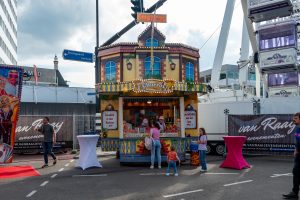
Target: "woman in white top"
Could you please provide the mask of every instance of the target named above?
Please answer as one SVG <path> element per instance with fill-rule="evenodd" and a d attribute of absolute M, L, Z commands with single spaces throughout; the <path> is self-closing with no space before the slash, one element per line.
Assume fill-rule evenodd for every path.
<path fill-rule="evenodd" d="M 201 170 L 199 171 L 206 172 L 207 170 L 206 159 L 207 143 L 207 136 L 206 132 L 204 128 L 199 128 L 198 146 L 200 162 L 201 162 Z"/>

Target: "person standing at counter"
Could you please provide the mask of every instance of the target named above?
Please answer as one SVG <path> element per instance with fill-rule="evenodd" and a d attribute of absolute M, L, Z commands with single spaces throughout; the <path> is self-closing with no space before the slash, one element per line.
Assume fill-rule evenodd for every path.
<path fill-rule="evenodd" d="M 149 125 L 149 121 L 143 114 L 142 116 L 142 122 L 141 126 L 144 127 L 148 127 Z"/>
<path fill-rule="evenodd" d="M 152 169 L 154 168 L 155 156 L 155 155 L 157 156 L 158 164 L 158 168 L 161 168 L 161 151 L 160 134 L 160 125 L 159 127 L 158 123 L 154 122 L 155 123 L 151 123 L 150 136 L 153 140 L 151 151 L 151 164 L 150 168 Z"/>
<path fill-rule="evenodd" d="M 201 163 L 201 167 L 200 171 L 202 172 L 206 172 L 207 170 L 206 159 L 207 143 L 207 136 L 206 132 L 204 128 L 199 128 L 199 129 L 198 146 L 200 162 Z"/>
<path fill-rule="evenodd" d="M 158 121 L 157 122 L 160 128 L 160 131 L 163 132 L 166 130 L 166 126 L 164 121 L 164 117 L 162 116 L 160 116 Z"/>

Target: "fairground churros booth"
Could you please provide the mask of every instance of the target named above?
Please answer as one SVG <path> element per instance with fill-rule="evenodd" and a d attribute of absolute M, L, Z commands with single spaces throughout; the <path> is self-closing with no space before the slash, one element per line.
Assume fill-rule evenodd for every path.
<path fill-rule="evenodd" d="M 166 155 L 172 146 L 174 146 L 179 156 L 184 159 L 186 148 L 186 136 L 197 136 L 198 132 L 197 118 L 198 112 L 198 106 L 197 93 L 202 93 L 206 92 L 206 86 L 199 83 L 199 53 L 198 49 L 185 45 L 177 43 L 165 43 L 165 37 L 156 27 L 152 33 L 150 25 L 138 38 L 138 43 L 122 43 L 114 44 L 109 46 L 101 47 L 98 56 L 101 63 L 101 82 L 96 85 L 96 89 L 101 99 L 102 133 L 102 148 L 104 151 L 119 150 L 120 154 L 120 162 L 150 162 L 150 152 L 145 148 L 144 139 L 150 132 L 149 124 L 152 122 L 159 122 L 161 129 L 162 161 L 166 161 Z"/>

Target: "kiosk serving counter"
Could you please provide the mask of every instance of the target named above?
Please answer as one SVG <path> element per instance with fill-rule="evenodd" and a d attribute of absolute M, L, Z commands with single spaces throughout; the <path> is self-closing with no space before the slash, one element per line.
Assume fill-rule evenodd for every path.
<path fill-rule="evenodd" d="M 120 162 L 150 162 L 150 151 L 145 148 L 144 139 L 150 132 L 150 123 L 157 122 L 161 127 L 160 132 L 162 161 L 166 161 L 166 156 L 169 151 L 171 146 L 174 146 L 180 158 L 183 160 L 185 159 L 186 143 L 186 136 L 197 136 L 197 116 L 198 110 L 197 103 L 197 92 L 205 90 L 205 86 L 193 82 L 193 87 L 188 88 L 187 83 L 180 83 L 173 81 L 170 85 L 170 90 L 163 89 L 159 85 L 168 84 L 163 80 L 157 80 L 151 79 L 141 81 L 144 85 L 140 86 L 144 90 L 141 92 L 132 91 L 135 86 L 133 82 L 129 83 L 109 84 L 102 83 L 97 85 L 98 92 L 102 93 L 103 98 L 101 102 L 102 112 L 102 121 L 103 131 L 106 137 L 102 139 L 102 146 L 103 150 L 113 150 L 118 149 L 120 153 Z M 114 88 L 120 90 L 119 95 L 113 94 L 111 95 L 107 94 L 109 88 Z M 121 92 L 124 87 L 127 87 L 128 93 Z"/>

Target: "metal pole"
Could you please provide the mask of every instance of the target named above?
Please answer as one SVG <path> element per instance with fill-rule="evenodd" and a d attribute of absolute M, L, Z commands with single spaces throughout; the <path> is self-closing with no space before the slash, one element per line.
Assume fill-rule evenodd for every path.
<path fill-rule="evenodd" d="M 96 0 L 96 47 L 99 47 L 99 22 L 98 7 L 98 0 Z"/>
<path fill-rule="evenodd" d="M 137 24 L 140 23 L 135 20 L 134 20 L 130 23 L 120 31 L 114 35 L 108 40 L 101 45 L 102 46 L 106 46 L 111 44 L 121 37 L 124 34 L 133 27 Z M 146 10 L 145 9 L 145 13 L 150 13 L 154 12 L 154 11 L 162 6 L 167 0 L 159 0 L 159 1 Z"/>
<path fill-rule="evenodd" d="M 101 82 L 101 75 L 100 62 L 98 58 L 99 46 L 99 19 L 98 4 L 98 0 L 96 0 L 96 39 L 95 56 L 95 83 L 97 84 Z M 97 113 L 101 112 L 101 108 L 100 103 L 101 103 L 100 99 L 100 94 L 96 94 L 96 113 Z"/>
<path fill-rule="evenodd" d="M 227 3 L 224 15 L 221 29 L 217 47 L 214 59 L 212 71 L 211 80 L 211 86 L 214 88 L 218 87 L 219 85 L 220 74 L 221 72 L 223 60 L 226 48 L 229 32 L 232 19 L 233 12 L 234 10 L 235 0 L 228 0 Z"/>
<path fill-rule="evenodd" d="M 179 101 L 180 103 L 180 120 L 181 126 L 180 124 L 181 128 L 181 138 L 185 138 L 185 126 L 184 111 L 184 97 L 180 97 Z"/>
<path fill-rule="evenodd" d="M 76 132 L 76 127 L 75 122 L 76 124 L 75 117 L 75 116 L 74 113 L 72 118 L 74 119 L 72 119 L 73 121 L 72 133 L 74 134 L 72 134 L 73 138 L 73 151 L 77 150 L 77 139 L 76 135 L 77 137 L 75 130 Z"/>

